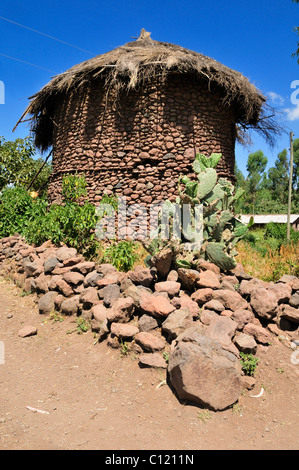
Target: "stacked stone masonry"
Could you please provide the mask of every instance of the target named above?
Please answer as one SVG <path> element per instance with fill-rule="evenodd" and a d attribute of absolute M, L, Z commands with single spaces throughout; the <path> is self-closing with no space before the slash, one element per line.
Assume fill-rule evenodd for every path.
<path fill-rule="evenodd" d="M 263 355 L 267 348 L 279 345 L 293 350 L 290 359 L 294 365 L 298 364 L 299 342 L 299 278 L 285 274 L 278 282 L 265 282 L 246 274 L 240 264 L 233 271 L 224 273 L 216 265 L 200 259 L 196 270 L 182 268 L 172 269 L 172 252 L 160 253 L 160 257 L 152 268 L 138 266 L 126 273 L 117 271 L 114 266 L 85 260 L 74 248 L 56 247 L 49 241 L 38 247 L 30 246 L 19 235 L 0 239 L 0 275 L 9 277 L 26 292 L 35 294 L 40 315 L 58 314 L 78 316 L 89 324 L 98 341 L 107 341 L 107 346 L 122 349 L 125 341 L 127 349 L 139 360 L 140 367 L 153 367 L 166 370 L 171 383 L 179 398 L 215 410 L 225 409 L 237 402 L 244 388 L 250 390 L 256 385 L 254 377 L 244 374 L 241 368 L 240 353 Z M 18 336 L 25 337 L 37 334 L 37 327 L 23 324 Z"/>
<path fill-rule="evenodd" d="M 164 83 L 158 80 L 133 91 L 116 93 L 105 89 L 101 80 L 92 82 L 84 87 L 70 92 L 68 96 L 57 101 L 54 117 L 53 154 L 54 173 L 49 188 L 49 197 L 51 201 L 59 201 L 63 176 L 69 173 L 85 173 L 88 185 L 88 194 L 90 201 L 96 203 L 100 201 L 104 193 L 126 196 L 128 205 L 137 202 L 147 205 L 157 201 L 174 198 L 177 194 L 177 181 L 180 174 L 192 174 L 192 164 L 197 151 L 209 155 L 214 152 L 223 154 L 217 168 L 220 175 L 232 178 L 234 172 L 235 120 L 233 107 L 228 108 L 223 105 L 221 95 L 217 90 L 209 91 L 206 84 L 197 80 L 190 75 L 171 75 Z"/>

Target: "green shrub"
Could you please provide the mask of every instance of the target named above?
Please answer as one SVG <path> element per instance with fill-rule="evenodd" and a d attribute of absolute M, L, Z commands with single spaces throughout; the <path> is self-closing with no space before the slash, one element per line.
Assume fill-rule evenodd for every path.
<path fill-rule="evenodd" d="M 136 243 L 131 241 L 123 240 L 118 243 L 112 243 L 105 251 L 103 257 L 104 262 L 110 263 L 118 269 L 118 270 L 127 272 L 133 268 L 134 264 L 138 258 L 138 255 L 136 249 Z"/>
<path fill-rule="evenodd" d="M 63 205 L 54 204 L 50 206 L 47 213 L 36 217 L 26 228 L 24 235 L 28 242 L 32 244 L 39 245 L 45 241 L 51 239 L 54 244 L 64 243 L 69 246 L 75 248 L 86 256 L 90 256 L 94 255 L 98 247 L 98 242 L 95 237 L 94 229 L 98 219 L 95 212 L 95 208 L 91 203 L 86 203 L 82 206 L 75 203 L 67 203 Z"/>
<path fill-rule="evenodd" d="M 9 236 L 18 233 L 26 238 L 27 242 L 35 245 L 39 245 L 50 239 L 54 244 L 64 243 L 71 247 L 73 247 L 88 257 L 94 255 L 99 245 L 94 233 L 98 219 L 95 206 L 87 202 L 83 205 L 79 205 L 76 201 L 85 194 L 86 184 L 84 177 L 72 177 L 65 177 L 63 185 L 64 201 L 62 205 L 55 204 L 49 205 L 46 199 L 32 199 L 26 190 L 22 188 L 12 188 L 6 189 L 2 192 L 0 202 L 0 237 Z"/>
<path fill-rule="evenodd" d="M 265 238 L 268 239 L 274 238 L 280 242 L 280 246 L 284 241 L 285 243 L 287 236 L 287 224 L 281 224 L 271 222 L 271 223 L 267 224 L 267 226 L 265 232 Z M 291 226 L 290 229 L 290 240 L 295 243 L 299 242 L 299 232 L 296 232 Z"/>
<path fill-rule="evenodd" d="M 63 177 L 62 188 L 62 196 L 63 202 L 71 202 L 75 203 L 81 198 L 87 196 L 87 185 L 86 180 L 84 175 L 80 175 L 80 177 L 77 173 L 74 175 L 67 175 Z"/>
<path fill-rule="evenodd" d="M 47 209 L 47 200 L 39 198 L 35 200 L 31 197 L 25 189 L 20 187 L 15 188 L 7 188 L 2 192 L 0 200 L 0 236 L 1 238 L 18 233 L 24 236 L 27 229 L 34 221 L 37 217 L 41 218 L 45 216 Z"/>
<path fill-rule="evenodd" d="M 245 375 L 252 376 L 255 374 L 257 366 L 259 359 L 255 357 L 251 354 L 247 354 L 242 352 L 240 352 L 242 370 L 244 371 Z"/>

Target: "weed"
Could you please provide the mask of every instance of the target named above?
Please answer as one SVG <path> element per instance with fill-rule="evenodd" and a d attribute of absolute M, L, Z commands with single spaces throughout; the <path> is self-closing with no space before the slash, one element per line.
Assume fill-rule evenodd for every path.
<path fill-rule="evenodd" d="M 205 423 L 212 418 L 212 416 L 209 410 L 205 410 L 201 412 L 198 412 L 197 416 L 198 418 L 201 422 Z"/>
<path fill-rule="evenodd" d="M 81 317 L 79 317 L 76 321 L 77 327 L 73 330 L 69 330 L 68 329 L 67 334 L 71 334 L 77 332 L 78 334 L 82 334 L 88 332 L 90 328 L 89 322 L 83 318 Z"/>
<path fill-rule="evenodd" d="M 169 358 L 169 352 L 166 352 L 166 350 L 163 354 L 164 361 L 165 360 L 168 364 Z"/>
<path fill-rule="evenodd" d="M 23 291 L 22 290 L 19 294 L 20 297 L 24 297 L 28 296 L 32 294 L 32 292 Z"/>
<path fill-rule="evenodd" d="M 50 313 L 49 318 L 49 319 L 51 323 L 55 323 L 60 322 L 60 323 L 64 321 L 64 317 L 58 312 L 54 310 Z"/>
<path fill-rule="evenodd" d="M 88 321 L 81 317 L 80 316 L 77 320 L 77 330 L 78 334 L 86 333 L 90 329 L 90 325 L 89 325 Z"/>
<path fill-rule="evenodd" d="M 128 356 L 128 355 L 130 351 L 130 347 L 128 342 L 124 342 L 122 341 L 120 342 L 121 346 L 121 357 L 124 357 Z"/>
<path fill-rule="evenodd" d="M 131 241 L 123 240 L 118 243 L 112 243 L 105 251 L 103 257 L 103 262 L 107 262 L 111 264 L 121 271 L 128 271 L 132 269 L 136 260 L 138 259 L 138 255 L 136 251 L 136 243 Z"/>
<path fill-rule="evenodd" d="M 232 412 L 235 414 L 243 415 L 242 414 L 244 410 L 244 406 L 238 403 L 235 403 L 232 407 Z"/>
<path fill-rule="evenodd" d="M 240 352 L 242 370 L 244 371 L 245 375 L 252 376 L 254 376 L 257 366 L 259 359 L 255 357 L 251 354 L 247 354 Z"/>

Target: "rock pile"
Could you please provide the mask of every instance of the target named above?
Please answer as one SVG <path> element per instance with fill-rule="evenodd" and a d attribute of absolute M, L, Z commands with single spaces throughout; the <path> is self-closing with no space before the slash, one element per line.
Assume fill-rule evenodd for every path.
<path fill-rule="evenodd" d="M 256 354 L 271 344 L 280 336 L 296 344 L 299 336 L 299 278 L 284 275 L 277 283 L 261 281 L 246 274 L 240 264 L 232 272 L 222 273 L 216 265 L 202 260 L 196 270 L 182 268 L 172 271 L 164 252 L 156 257 L 156 267 L 150 268 L 139 266 L 127 273 L 119 272 L 111 264 L 99 264 L 85 260 L 75 249 L 64 246 L 58 248 L 47 242 L 39 247 L 30 246 L 18 235 L 0 240 L 0 253 L 1 271 L 28 292 L 36 293 L 40 314 L 47 315 L 55 310 L 67 315 L 78 315 L 90 322 L 92 330 L 111 347 L 126 347 L 138 355 L 140 366 L 166 368 L 171 382 L 179 398 L 190 401 L 214 410 L 224 409 L 236 402 L 244 387 L 251 388 L 254 383 L 252 378 L 243 375 L 240 363 L 240 352 Z"/>

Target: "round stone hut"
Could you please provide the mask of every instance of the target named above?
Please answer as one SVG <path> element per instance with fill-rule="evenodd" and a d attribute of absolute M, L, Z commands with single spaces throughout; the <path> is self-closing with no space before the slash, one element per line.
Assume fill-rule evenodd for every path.
<path fill-rule="evenodd" d="M 251 127 L 261 129 L 264 116 L 265 97 L 243 75 L 206 56 L 169 43 L 154 41 L 146 31 L 142 30 L 140 37 L 136 40 L 82 63 L 55 77 L 33 97 L 19 122 L 29 117 L 37 148 L 44 152 L 52 147 L 53 172 L 49 187 L 49 198 L 53 201 L 59 201 L 63 176 L 67 174 L 84 173 L 88 184 L 89 199 L 95 203 L 101 200 L 104 193 L 127 196 L 127 204 L 135 202 L 149 204 L 156 200 L 172 199 L 176 194 L 179 174 L 192 174 L 192 163 L 197 152 L 209 155 L 214 152 L 223 154 L 217 168 L 219 175 L 234 179 L 235 143 L 240 129 Z"/>

